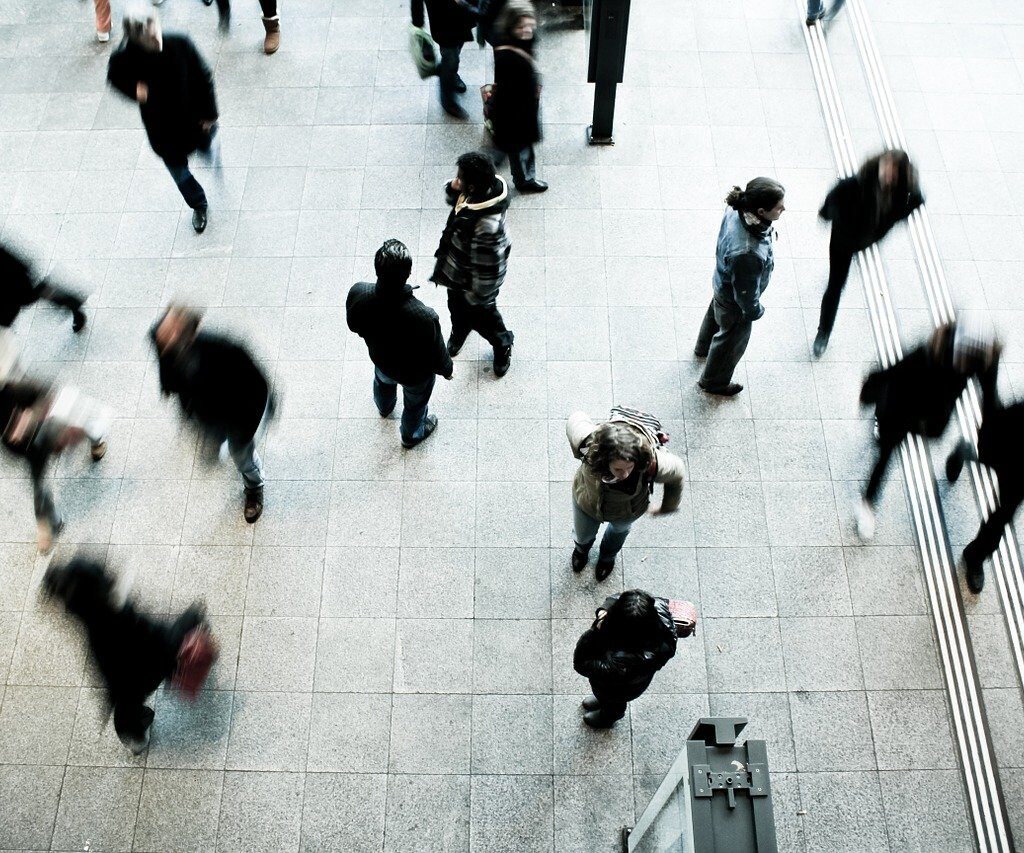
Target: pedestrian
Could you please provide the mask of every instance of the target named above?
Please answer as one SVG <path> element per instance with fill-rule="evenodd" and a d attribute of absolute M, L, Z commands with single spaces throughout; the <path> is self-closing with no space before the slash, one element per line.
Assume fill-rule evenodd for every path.
<path fill-rule="evenodd" d="M 259 0 L 262 12 L 262 19 L 265 31 L 265 36 L 263 48 L 266 55 L 274 54 L 280 46 L 280 19 L 277 8 L 277 0 Z M 219 29 L 226 34 L 230 29 L 231 13 L 230 0 L 216 0 L 219 20 Z M 202 0 L 206 6 L 211 6 L 215 0 Z"/>
<path fill-rule="evenodd" d="M 122 94 L 139 103 L 142 120 L 154 152 L 162 159 L 188 205 L 193 210 L 192 223 L 195 231 L 200 234 L 206 229 L 208 216 L 208 202 L 203 188 L 189 170 L 188 157 L 197 151 L 210 161 L 219 165 L 219 156 L 215 143 L 218 114 L 211 71 L 188 36 L 163 33 L 156 9 L 134 1 L 124 16 L 125 39 L 111 57 L 108 68 L 108 80 Z"/>
<path fill-rule="evenodd" d="M 424 4 L 429 21 L 430 34 L 439 47 L 440 59 L 438 70 L 440 103 L 445 112 L 458 119 L 466 120 L 469 116 L 459 102 L 458 95 L 466 92 L 467 87 L 459 74 L 462 46 L 473 39 L 472 31 L 476 15 L 476 6 L 468 0 L 411 0 L 411 15 L 413 26 L 422 28 L 424 24 Z"/>
<path fill-rule="evenodd" d="M 667 602 L 641 590 L 628 590 L 615 597 L 608 609 L 598 608 L 593 626 L 580 637 L 574 652 L 574 670 L 590 680 L 592 694 L 582 701 L 584 723 L 593 728 L 609 728 L 625 715 L 628 703 L 646 692 L 654 676 L 675 654 L 677 633 Z"/>
<path fill-rule="evenodd" d="M 103 43 L 109 42 L 112 28 L 110 0 L 94 0 L 94 6 L 96 30 L 96 38 L 98 42 Z"/>
<path fill-rule="evenodd" d="M 261 516 L 264 504 L 264 470 L 256 446 L 257 436 L 274 411 L 274 403 L 268 380 L 244 347 L 226 337 L 200 329 L 202 318 L 201 312 L 179 305 L 170 305 L 152 328 L 151 337 L 158 357 L 160 389 L 165 396 L 173 394 L 178 397 L 184 416 L 194 421 L 218 449 L 226 440 L 232 460 L 244 480 L 244 520 L 252 525 Z"/>
<path fill-rule="evenodd" d="M 402 385 L 404 402 L 400 431 L 403 447 L 411 448 L 429 436 L 437 426 L 437 417 L 428 413 L 428 404 L 437 374 L 451 381 L 454 366 L 444 341 L 437 313 L 414 296 L 414 287 L 408 283 L 412 267 L 412 259 L 406 246 L 398 240 L 388 239 L 377 252 L 374 260 L 376 283 L 358 282 L 350 290 L 345 304 L 349 329 L 365 339 L 375 370 L 373 389 L 374 401 L 382 417 L 389 416 L 397 404 L 397 386 Z"/>
<path fill-rule="evenodd" d="M 451 332 L 447 345 L 449 354 L 454 358 L 464 345 L 471 331 L 475 331 L 491 344 L 493 351 L 493 370 L 497 377 L 504 376 L 510 368 L 514 333 L 507 329 L 496 302 L 506 271 L 511 245 L 506 229 L 506 214 L 509 202 L 508 188 L 503 178 L 496 174 L 492 160 L 479 152 L 471 152 L 458 157 L 457 176 L 445 186 L 446 198 L 452 208 L 435 254 L 436 264 L 430 280 L 448 289 L 448 305 L 451 317 Z"/>
<path fill-rule="evenodd" d="M 508 0 L 498 21 L 499 43 L 494 49 L 494 81 L 489 109 L 495 146 L 501 154 L 498 163 L 507 155 L 515 188 L 521 192 L 544 192 L 549 184 L 537 179 L 534 146 L 541 138 L 540 109 L 541 82 L 534 54 L 536 15 L 533 5 L 527 0 Z"/>
<path fill-rule="evenodd" d="M 602 523 L 608 523 L 601 541 L 595 574 L 598 581 L 604 580 L 614 569 L 615 561 L 634 522 L 646 514 L 668 514 L 677 510 L 681 496 L 684 471 L 683 462 L 674 454 L 660 447 L 658 440 L 635 418 L 613 408 L 611 420 L 596 425 L 584 412 L 576 411 L 567 420 L 566 433 L 573 454 L 581 463 L 575 474 L 572 487 L 575 541 L 570 563 L 574 572 L 581 572 L 587 565 L 590 551 Z M 665 485 L 660 508 L 650 508 L 655 482 Z"/>
<path fill-rule="evenodd" d="M 826 350 L 836 317 L 842 292 L 846 284 L 853 257 L 882 239 L 896 223 L 906 219 L 925 201 L 918 186 L 917 173 L 907 154 L 900 150 L 890 150 L 867 160 L 857 174 L 840 180 L 829 192 L 819 212 L 821 218 L 832 223 L 829 251 L 830 261 L 829 279 L 822 300 L 818 329 L 813 348 L 815 357 L 821 357 Z"/>
<path fill-rule="evenodd" d="M 0 327 L 10 328 L 22 309 L 42 300 L 68 311 L 72 314 L 72 330 L 79 333 L 86 325 L 86 316 L 83 311 L 85 298 L 51 282 L 45 277 L 36 277 L 29 262 L 0 243 Z"/>
<path fill-rule="evenodd" d="M 809 27 L 820 21 L 832 21 L 845 4 L 845 0 L 834 0 L 831 6 L 826 12 L 824 0 L 807 0 L 807 12 L 806 25 Z"/>
<path fill-rule="evenodd" d="M 774 266 L 772 242 L 775 236 L 773 225 L 784 212 L 784 187 L 771 178 L 759 177 L 750 181 L 744 190 L 735 185 L 725 199 L 728 208 L 721 223 L 716 252 L 716 266 L 713 278 L 713 297 L 702 323 L 695 348 L 695 356 L 707 359 L 698 386 L 709 394 L 732 396 L 742 391 L 743 385 L 732 381 L 733 373 L 749 342 L 753 322 L 761 318 L 765 312 L 760 297 L 768 285 Z"/>
<path fill-rule="evenodd" d="M 164 681 L 184 675 L 181 670 L 190 664 L 182 652 L 199 633 L 209 634 L 203 607 L 196 603 L 172 621 L 152 617 L 140 611 L 130 602 L 118 603 L 115 594 L 115 578 L 101 562 L 76 556 L 65 565 L 51 564 L 43 576 L 43 592 L 60 600 L 67 611 L 81 622 L 86 632 L 88 645 L 99 674 L 118 737 L 133 754 L 139 754 L 147 748 L 154 711 L 144 703 Z M 197 664 L 208 672 L 212 650 Z"/>
<path fill-rule="evenodd" d="M 981 324 L 969 320 L 944 325 L 934 330 L 929 341 L 915 348 L 890 367 L 872 372 L 865 380 L 860 397 L 861 405 L 875 405 L 876 435 L 878 455 L 857 513 L 857 527 L 860 537 L 865 540 L 873 538 L 875 526 L 874 508 L 891 455 L 909 434 L 937 439 L 944 433 L 958 401 L 971 378 L 976 378 L 981 386 L 984 412 L 993 409 L 997 399 L 996 384 L 1000 347 L 989 330 Z"/>

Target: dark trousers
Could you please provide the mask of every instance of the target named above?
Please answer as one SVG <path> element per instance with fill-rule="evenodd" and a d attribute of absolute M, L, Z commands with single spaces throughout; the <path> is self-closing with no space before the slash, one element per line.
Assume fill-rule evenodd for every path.
<path fill-rule="evenodd" d="M 853 258 L 857 251 L 849 243 L 836 237 L 834 231 L 829 247 L 830 266 L 829 279 L 822 299 L 818 331 L 826 336 L 831 334 L 836 317 L 842 292 L 847 282 Z"/>
<path fill-rule="evenodd" d="M 457 85 L 462 45 L 452 47 L 439 46 L 440 58 L 438 69 L 440 99 L 443 104 L 450 105 L 455 103 L 457 93 L 456 89 Z"/>
<path fill-rule="evenodd" d="M 484 305 L 471 304 L 461 291 L 448 289 L 448 305 L 451 317 L 452 339 L 461 345 L 466 339 L 471 331 L 476 331 L 496 349 L 513 346 L 514 334 L 507 329 L 495 302 Z"/>
<path fill-rule="evenodd" d="M 272 18 L 277 16 L 277 0 L 260 0 L 260 4 L 263 16 L 267 18 Z M 226 18 L 230 16 L 230 0 L 217 0 L 217 4 L 218 12 L 221 18 Z"/>
<path fill-rule="evenodd" d="M 496 167 L 500 166 L 507 156 L 514 184 L 517 188 L 536 179 L 536 168 L 535 151 L 532 144 L 522 149 L 508 153 L 497 151 L 493 159 Z"/>
<path fill-rule="evenodd" d="M 35 517 L 37 521 L 45 521 L 53 528 L 60 527 L 61 519 L 56 509 L 52 494 L 46 482 L 46 471 L 49 461 L 49 455 L 33 454 L 28 457 L 33 494 Z"/>
<path fill-rule="evenodd" d="M 624 686 L 610 685 L 590 678 L 590 683 L 593 694 L 600 704 L 600 712 L 603 722 L 612 723 L 625 716 L 628 702 L 638 698 L 647 688 L 651 682 L 652 678 L 647 678 L 641 682 Z"/>
<path fill-rule="evenodd" d="M 404 442 L 411 443 L 423 438 L 425 431 L 429 400 L 435 383 L 435 376 L 431 375 L 426 381 L 413 385 L 403 384 L 403 409 L 400 427 L 400 434 Z M 375 367 L 373 394 L 375 403 L 381 415 L 386 417 L 395 408 L 397 401 L 397 387 L 399 383 Z"/>
<path fill-rule="evenodd" d="M 892 456 L 908 433 L 904 431 L 887 429 L 883 424 L 879 422 L 878 455 L 871 473 L 864 497 L 867 502 L 873 505 L 880 493 L 884 476 Z"/>
<path fill-rule="evenodd" d="M 187 159 L 181 162 L 164 159 L 165 165 L 172 177 L 188 206 L 194 210 L 206 210 L 208 206 L 207 198 L 202 187 L 189 169 Z M 199 153 L 207 159 L 219 165 L 219 154 L 215 155 L 213 146 L 216 129 L 216 124 L 205 138 L 203 144 L 198 148 Z"/>
<path fill-rule="evenodd" d="M 979 566 L 996 551 L 1006 526 L 1012 523 L 1015 513 L 1024 499 L 1024 482 L 1018 482 L 1010 472 L 993 469 L 998 479 L 999 489 L 999 502 L 996 508 L 981 525 L 975 537 L 964 549 L 965 563 L 969 566 Z M 965 442 L 960 442 L 951 455 L 951 459 L 958 457 L 961 466 L 968 461 L 979 462 L 975 448 Z"/>
<path fill-rule="evenodd" d="M 748 344 L 752 329 L 752 321 L 744 319 L 737 306 L 724 304 L 713 297 L 702 323 L 695 348 L 695 354 L 708 357 L 699 382 L 702 387 L 709 390 L 721 389 L 730 384 L 734 371 Z"/>

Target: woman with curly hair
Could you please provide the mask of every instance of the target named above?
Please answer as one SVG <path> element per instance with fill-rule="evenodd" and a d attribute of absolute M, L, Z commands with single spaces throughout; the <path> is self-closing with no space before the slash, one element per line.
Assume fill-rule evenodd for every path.
<path fill-rule="evenodd" d="M 643 425 L 617 415 L 605 423 L 595 424 L 584 412 L 576 411 L 568 418 L 566 432 L 574 456 L 582 461 L 572 485 L 575 539 L 571 562 L 574 573 L 586 568 L 590 551 L 603 522 L 608 525 L 602 538 L 595 570 L 596 580 L 603 580 L 614 570 L 615 560 L 634 522 L 650 510 L 652 514 L 673 512 L 678 508 L 683 482 L 683 463 L 677 456 L 659 447 L 657 439 Z M 650 505 L 655 482 L 665 485 L 661 508 L 651 510 Z"/>

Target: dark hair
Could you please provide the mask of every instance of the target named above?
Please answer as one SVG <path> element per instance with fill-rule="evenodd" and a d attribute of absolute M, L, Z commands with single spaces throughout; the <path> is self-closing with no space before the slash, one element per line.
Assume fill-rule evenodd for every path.
<path fill-rule="evenodd" d="M 583 451 L 583 460 L 593 471 L 603 476 L 610 475 L 610 463 L 616 460 L 631 462 L 642 471 L 646 471 L 651 465 L 654 459 L 653 450 L 648 442 L 642 439 L 634 429 L 624 423 L 612 421 L 601 424 L 590 437 Z"/>
<path fill-rule="evenodd" d="M 496 177 L 496 173 L 493 161 L 482 153 L 474 151 L 463 154 L 457 159 L 457 165 L 462 177 L 467 194 L 470 186 L 477 193 L 488 191 L 494 183 Z"/>
<path fill-rule="evenodd" d="M 375 254 L 374 263 L 378 281 L 389 283 L 404 284 L 410 276 L 412 267 L 412 259 L 406 246 L 400 241 L 396 239 L 387 239 Z"/>
<path fill-rule="evenodd" d="M 745 212 L 756 213 L 759 209 L 770 210 L 776 206 L 784 197 L 785 191 L 783 186 L 773 179 L 765 177 L 757 177 L 748 182 L 745 189 L 734 186 L 725 199 L 726 204 L 738 212 Z"/>
<path fill-rule="evenodd" d="M 628 651 L 647 651 L 657 647 L 667 630 L 657 611 L 654 597 L 643 590 L 635 589 L 622 592 L 603 617 L 601 628 L 606 643 L 610 649 Z"/>
<path fill-rule="evenodd" d="M 889 149 L 869 158 L 862 166 L 858 172 L 858 178 L 861 183 L 870 187 L 877 187 L 879 182 L 879 165 L 882 158 L 891 157 L 895 162 L 898 174 L 896 186 L 907 191 L 915 189 L 917 185 L 917 176 L 916 171 L 907 153 L 900 149 Z"/>
<path fill-rule="evenodd" d="M 43 587 L 46 593 L 61 600 L 68 611 L 80 616 L 84 616 L 103 611 L 109 607 L 115 584 L 114 579 L 103 564 L 94 559 L 76 556 L 65 565 L 51 564 L 43 577 Z"/>

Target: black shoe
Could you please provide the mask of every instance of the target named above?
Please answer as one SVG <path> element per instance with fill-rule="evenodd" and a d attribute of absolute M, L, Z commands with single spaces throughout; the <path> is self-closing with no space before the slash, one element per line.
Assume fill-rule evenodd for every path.
<path fill-rule="evenodd" d="M 583 551 L 576 547 L 574 547 L 571 557 L 571 565 L 573 572 L 578 573 L 582 571 L 587 566 L 589 555 L 589 550 Z"/>
<path fill-rule="evenodd" d="M 815 358 L 820 358 L 826 351 L 829 341 L 830 336 L 829 334 L 819 330 L 813 344 L 813 353 Z"/>
<path fill-rule="evenodd" d="M 614 721 L 607 721 L 600 710 L 585 713 L 583 719 L 584 723 L 590 727 L 596 729 L 605 729 L 610 728 L 614 725 Z"/>
<path fill-rule="evenodd" d="M 262 514 L 264 506 L 264 490 L 262 486 L 257 488 L 246 488 L 245 493 L 245 502 L 243 514 L 246 522 L 252 524 L 258 520 Z"/>
<path fill-rule="evenodd" d="M 945 471 L 947 479 L 950 483 L 955 483 L 958 479 L 962 471 L 964 464 L 964 452 L 966 443 L 961 441 L 951 453 L 947 459 L 945 467 Z"/>
<path fill-rule="evenodd" d="M 698 358 L 707 358 L 709 350 L 703 350 L 698 347 L 694 348 L 694 356 Z"/>
<path fill-rule="evenodd" d="M 452 334 L 447 341 L 447 348 L 449 356 L 453 358 L 457 356 L 466 342 L 466 338 L 456 339 Z"/>
<path fill-rule="evenodd" d="M 608 559 L 600 557 L 595 567 L 595 576 L 598 582 L 605 580 L 613 571 L 615 567 L 615 558 Z"/>
<path fill-rule="evenodd" d="M 983 562 L 972 564 L 967 557 L 967 552 L 965 548 L 964 556 L 965 566 L 965 577 L 967 585 L 971 592 L 977 595 L 982 592 L 984 585 L 984 571 Z"/>
<path fill-rule="evenodd" d="M 808 17 L 805 22 L 808 27 L 812 26 L 816 23 L 824 18 L 825 13 L 823 12 L 815 16 Z"/>
<path fill-rule="evenodd" d="M 72 328 L 75 333 L 78 333 L 82 331 L 86 325 L 87 319 L 85 313 L 80 309 L 75 309 L 73 313 L 72 324 Z"/>
<path fill-rule="evenodd" d="M 404 448 L 409 449 L 414 447 L 430 436 L 437 426 L 438 420 L 436 416 L 428 414 L 426 418 L 424 433 L 420 438 L 408 442 L 403 438 L 402 443 Z"/>
<path fill-rule="evenodd" d="M 588 695 L 581 703 L 583 708 L 589 712 L 597 711 L 600 707 L 600 703 L 596 696 L 592 695 Z"/>
<path fill-rule="evenodd" d="M 212 5 L 213 1 L 214 0 L 203 0 L 204 5 L 208 7 Z"/>
<path fill-rule="evenodd" d="M 538 193 L 546 191 L 549 187 L 548 183 L 537 179 L 533 179 L 516 185 L 516 189 L 522 193 Z"/>
<path fill-rule="evenodd" d="M 396 403 L 391 406 L 387 411 L 381 411 L 378 409 L 379 413 L 382 418 L 387 418 L 394 410 L 397 404 L 397 400 Z"/>
<path fill-rule="evenodd" d="M 458 75 L 456 75 L 455 87 L 455 91 L 461 94 L 467 92 L 467 86 L 463 79 Z"/>
<path fill-rule="evenodd" d="M 468 113 L 456 102 L 446 102 L 442 101 L 441 105 L 443 110 L 449 115 L 460 120 L 467 120 L 469 117 Z"/>
<path fill-rule="evenodd" d="M 494 349 L 493 369 L 496 377 L 502 377 L 507 373 L 510 368 L 511 364 L 512 346 L 508 346 Z"/>
<path fill-rule="evenodd" d="M 208 217 L 207 208 L 197 208 L 193 210 L 192 221 L 193 228 L 197 234 L 202 234 L 205 230 L 207 225 Z"/>
<path fill-rule="evenodd" d="M 735 396 L 743 390 L 743 386 L 738 383 L 731 383 L 725 386 L 718 388 L 710 388 L 698 382 L 700 389 L 709 394 L 728 397 Z"/>
<path fill-rule="evenodd" d="M 223 34 L 227 34 L 230 30 L 231 19 L 230 10 L 220 16 L 218 25 L 219 31 Z"/>

